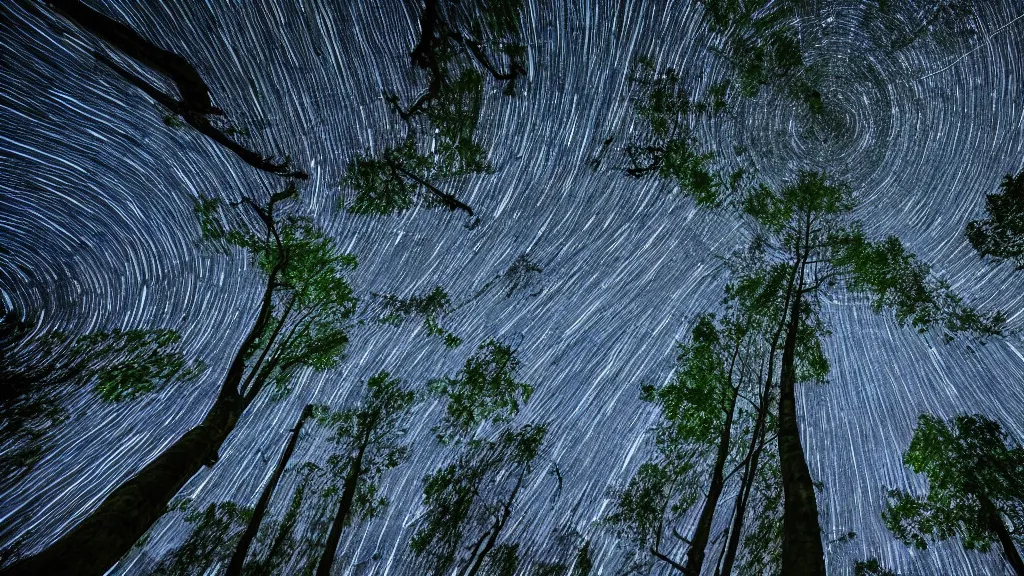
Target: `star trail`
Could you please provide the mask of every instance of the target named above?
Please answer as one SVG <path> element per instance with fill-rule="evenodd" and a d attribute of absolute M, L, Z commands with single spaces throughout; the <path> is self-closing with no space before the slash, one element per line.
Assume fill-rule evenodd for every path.
<path fill-rule="evenodd" d="M 674 366 L 674 347 L 703 312 L 718 310 L 728 271 L 722 259 L 749 239 L 727 210 L 702 210 L 665 180 L 628 178 L 621 149 L 638 127 L 628 103 L 630 64 L 641 56 L 679 71 L 690 90 L 699 95 L 730 74 L 723 35 L 708 28 L 699 2 L 656 0 L 526 0 L 521 14 L 527 75 L 512 98 L 487 81 L 477 133 L 496 171 L 449 180 L 443 187 L 473 207 L 474 216 L 419 206 L 396 216 L 355 216 L 342 207 L 354 194 L 340 183 L 352 157 L 398 143 L 405 127 L 382 95 L 392 91 L 409 103 L 425 86 L 408 57 L 420 36 L 420 2 L 295 0 L 125 2 L 104 0 L 89 4 L 195 65 L 231 124 L 247 129 L 246 143 L 263 154 L 285 156 L 310 177 L 298 183 L 304 209 L 360 264 L 349 276 L 358 298 L 371 302 L 374 294 L 418 295 L 444 285 L 455 304 L 442 323 L 466 343 L 450 350 L 413 320 L 394 327 L 369 322 L 352 330 L 346 357 L 337 370 L 299 372 L 286 399 L 259 396 L 223 446 L 217 466 L 202 469 L 178 494 L 201 505 L 226 501 L 253 506 L 305 404 L 343 406 L 357 400 L 368 377 L 384 369 L 416 389 L 459 369 L 478 344 L 494 337 L 515 345 L 523 365 L 518 377 L 536 390 L 515 421 L 549 423 L 542 458 L 559 466 L 561 490 L 551 474 L 531 475 L 504 534 L 541 561 L 563 552 L 559 533 L 572 529 L 590 541 L 596 574 L 619 574 L 625 558 L 614 536 L 600 521 L 610 508 L 610 491 L 623 486 L 653 449 L 646 433 L 659 415 L 638 397 L 641 383 L 664 383 Z M 868 235 L 896 235 L 972 306 L 1009 313 L 1005 337 L 951 342 L 899 326 L 843 292 L 821 305 L 831 332 L 822 342 L 832 367 L 826 383 L 796 389 L 802 439 L 812 477 L 824 485 L 817 495 L 829 574 L 852 574 L 853 561 L 873 556 L 904 575 L 1009 575 L 1000 554 L 966 551 L 955 539 L 913 551 L 889 534 L 880 516 L 888 488 L 924 489 L 925 483 L 900 462 L 920 412 L 947 418 L 970 411 L 999 420 L 1010 436 L 1024 442 L 1024 342 L 1020 337 L 1024 274 L 978 257 L 962 233 L 1004 176 L 1024 169 L 1024 1 L 975 0 L 970 16 L 921 30 L 923 0 L 895 14 L 880 14 L 859 0 L 807 0 L 793 19 L 806 63 L 830 109 L 818 122 L 803 104 L 767 86 L 754 98 L 736 97 L 728 114 L 692 122 L 693 133 L 726 172 L 742 168 L 769 185 L 780 185 L 801 169 L 825 170 L 851 184 Z M 286 179 L 254 168 L 188 126 L 168 126 L 157 103 L 92 56 L 101 43 L 37 1 L 19 0 L 0 5 L 0 297 L 4 307 L 39 312 L 33 338 L 56 331 L 78 334 L 100 329 L 164 328 L 179 330 L 185 356 L 209 366 L 196 381 L 174 382 L 127 404 L 104 404 L 90 394 L 73 395 L 67 420 L 51 432 L 43 460 L 0 493 L 0 547 L 21 541 L 27 552 L 39 551 L 84 518 L 107 494 L 203 418 L 256 312 L 264 278 L 241 253 L 220 254 L 202 241 L 192 206 L 198 197 L 265 196 L 283 189 Z M 335 574 L 415 575 L 408 546 L 422 507 L 422 478 L 450 455 L 431 439 L 443 406 L 433 398 L 417 405 L 408 424 L 412 458 L 385 476 L 380 489 L 391 503 L 379 516 L 345 530 L 334 566 Z M 191 530 L 179 513 L 167 513 L 111 573 L 145 574 Z M 293 461 L 325 462 L 328 448 L 307 428 Z M 299 476 L 284 475 L 269 514 L 280 517 Z M 529 280 L 506 273 L 524 254 L 542 270 Z"/>

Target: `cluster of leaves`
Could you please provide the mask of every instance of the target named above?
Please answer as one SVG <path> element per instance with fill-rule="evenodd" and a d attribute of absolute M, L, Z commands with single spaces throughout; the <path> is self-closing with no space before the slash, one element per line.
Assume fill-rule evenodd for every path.
<path fill-rule="evenodd" d="M 893 52 L 902 50 L 927 37 L 932 37 L 942 45 L 958 38 L 974 36 L 977 32 L 973 22 L 977 15 L 974 0 L 875 0 L 865 16 L 869 20 L 881 20 L 885 33 L 886 48 Z"/>
<path fill-rule="evenodd" d="M 987 219 L 971 221 L 966 228 L 967 239 L 981 256 L 991 256 L 999 260 L 1012 259 L 1018 269 L 1024 269 L 1024 171 L 1014 176 L 1007 173 L 1000 186 L 1002 192 L 986 195 L 986 203 Z"/>
<path fill-rule="evenodd" d="M 873 311 L 891 310 L 900 324 L 908 324 L 923 332 L 930 326 L 941 325 L 948 340 L 954 333 L 973 331 L 984 336 L 999 335 L 1006 318 L 1002 311 L 984 315 L 964 304 L 961 297 L 950 288 L 947 282 L 930 278 L 930 267 L 904 248 L 898 238 L 891 236 L 880 242 L 869 242 L 858 228 L 836 240 L 837 248 L 833 263 L 849 271 L 845 287 L 851 292 L 869 295 Z"/>
<path fill-rule="evenodd" d="M 368 378 L 366 391 L 359 405 L 339 411 L 333 411 L 322 405 L 314 407 L 313 414 L 318 422 L 332 431 L 331 441 L 341 448 L 328 459 L 328 470 L 333 481 L 329 491 L 333 494 L 344 489 L 337 482 L 356 481 L 356 486 L 352 517 L 372 518 L 387 505 L 387 500 L 378 494 L 380 480 L 386 472 L 396 467 L 409 456 L 409 447 L 401 442 L 408 431 L 404 424 L 415 401 L 415 393 L 402 385 L 401 381 L 384 370 Z M 348 479 L 358 458 L 358 478 Z"/>
<path fill-rule="evenodd" d="M 467 531 L 482 528 L 484 532 L 479 543 L 502 527 L 523 480 L 533 471 L 533 465 L 548 429 L 542 425 L 525 425 L 518 428 L 504 428 L 494 440 L 475 439 L 468 441 L 454 462 L 427 476 L 424 480 L 424 504 L 427 510 L 420 520 L 410 546 L 416 556 L 423 558 L 430 574 L 446 574 L 460 558 Z M 492 563 L 502 558 L 493 552 L 487 558 Z"/>
<path fill-rule="evenodd" d="M 743 201 L 743 211 L 754 220 L 759 236 L 755 239 L 756 251 L 771 256 L 773 251 L 800 262 L 801 273 L 805 274 L 803 291 L 812 292 L 842 284 L 850 293 L 867 296 L 875 312 L 891 310 L 899 324 L 909 324 L 923 332 L 934 326 L 940 327 L 948 340 L 954 333 L 973 332 L 982 337 L 999 334 L 1006 315 L 1001 312 L 983 314 L 965 304 L 946 282 L 931 277 L 930 268 L 905 249 L 898 239 L 891 236 L 880 242 L 869 241 L 851 214 L 854 205 L 851 188 L 845 183 L 831 181 L 825 174 L 801 171 L 795 180 L 777 192 L 765 186 L 756 187 Z M 817 304 L 815 299 L 808 299 L 809 308 Z"/>
<path fill-rule="evenodd" d="M 401 107 L 397 94 L 385 94 L 385 99 L 406 124 L 406 135 L 400 145 L 387 147 L 379 154 L 368 152 L 357 156 L 350 162 L 342 184 L 357 194 L 347 209 L 352 213 L 378 215 L 394 214 L 411 208 L 417 199 L 425 200 L 428 205 L 472 213 L 472 208 L 438 188 L 439 183 L 468 175 L 493 172 L 484 147 L 475 137 L 484 95 L 484 69 L 494 80 L 505 84 L 504 94 L 515 96 L 517 80 L 526 73 L 523 61 L 526 51 L 520 39 L 521 0 L 464 3 L 427 0 L 421 20 L 421 39 L 410 54 L 414 64 L 428 72 L 428 89 L 406 108 Z M 504 72 L 493 59 L 497 55 L 508 61 Z M 498 48 L 493 54 L 488 54 L 491 47 Z"/>
<path fill-rule="evenodd" d="M 877 558 L 870 558 L 863 561 L 856 561 L 854 564 L 854 576 L 899 576 L 894 572 L 884 567 Z"/>
<path fill-rule="evenodd" d="M 380 320 L 384 324 L 397 325 L 410 316 L 418 316 L 423 318 L 423 325 L 428 335 L 441 337 L 448 348 L 456 348 L 463 342 L 458 336 L 440 325 L 439 318 L 451 310 L 452 306 L 450 296 L 442 287 L 438 286 L 428 293 L 421 295 L 414 295 L 404 299 L 390 294 L 381 295 L 385 315 Z"/>
<path fill-rule="evenodd" d="M 356 267 L 356 256 L 340 251 L 334 241 L 308 218 L 291 213 L 276 214 L 278 203 L 294 198 L 298 192 L 290 185 L 283 192 L 273 195 L 268 205 L 263 208 L 247 198 L 240 203 L 249 207 L 261 221 L 262 227 L 245 219 L 240 210 L 227 210 L 219 199 L 201 198 L 194 207 L 204 236 L 215 247 L 225 251 L 233 246 L 244 250 L 255 266 L 268 277 L 268 287 L 264 295 L 265 303 L 273 309 L 262 331 L 246 352 L 246 360 L 255 363 L 246 382 L 250 398 L 258 393 L 266 382 L 273 382 L 275 394 L 280 397 L 288 393 L 290 377 L 300 366 L 322 371 L 338 366 L 348 342 L 349 321 L 356 309 L 357 301 L 344 274 Z"/>
<path fill-rule="evenodd" d="M 509 421 L 518 411 L 521 403 L 526 403 L 534 391 L 530 384 L 515 380 L 520 364 L 520 360 L 511 346 L 492 339 L 481 344 L 473 355 L 467 359 L 463 367 L 454 378 L 446 377 L 429 382 L 429 388 L 432 393 L 446 397 L 447 401 L 446 411 L 441 423 L 434 429 L 439 441 L 447 444 L 461 437 L 469 436 L 474 427 L 486 421 L 497 424 Z"/>
<path fill-rule="evenodd" d="M 700 153 L 696 150 L 699 145 L 689 127 L 690 115 L 707 111 L 709 105 L 702 103 L 693 103 L 678 72 L 671 67 L 659 72 L 651 59 L 639 58 L 630 77 L 633 91 L 629 101 L 645 129 L 644 138 L 626 146 L 625 153 L 630 164 L 626 171 L 628 175 L 639 178 L 651 175 L 677 184 L 685 195 L 691 196 L 702 206 L 716 206 L 723 184 L 720 177 L 712 173 L 710 165 L 714 157 L 712 153 Z M 719 89 L 710 108 L 720 112 L 724 104 L 724 97 Z"/>
<path fill-rule="evenodd" d="M 195 509 L 190 501 L 184 500 L 176 508 L 185 513 L 184 521 L 194 526 L 186 540 L 177 548 L 162 558 L 152 572 L 153 576 L 186 576 L 205 573 L 216 565 L 228 559 L 251 514 L 251 510 L 230 502 L 211 504 L 204 509 Z"/>
<path fill-rule="evenodd" d="M 713 31 L 729 34 L 725 53 L 733 65 L 740 93 L 746 97 L 756 97 L 762 86 L 793 79 L 803 69 L 804 61 L 800 42 L 793 29 L 785 23 L 792 15 L 793 9 L 790 2 L 770 3 L 766 0 L 742 2 L 738 0 L 700 0 Z"/>
<path fill-rule="evenodd" d="M 205 369 L 200 361 L 188 362 L 180 348 L 181 334 L 167 329 L 97 331 L 76 337 L 56 332 L 29 342 L 33 326 L 10 309 L 0 319 L 0 378 L 4 383 L 0 395 L 0 446 L 4 447 L 0 460 L 0 475 L 6 478 L 18 471 L 27 471 L 42 457 L 44 449 L 42 442 L 46 432 L 66 417 L 63 400 L 82 385 L 91 385 L 93 392 L 104 402 L 115 403 L 133 400 L 173 380 L 184 382 L 194 379 Z"/>
<path fill-rule="evenodd" d="M 928 538 L 939 541 L 959 536 L 965 548 L 986 551 L 997 538 L 994 525 L 1007 518 L 1020 536 L 1020 527 L 1024 526 L 1024 447 L 1010 442 L 999 423 L 980 415 L 960 415 L 948 423 L 930 415 L 924 414 L 919 417 L 912 441 L 903 458 L 904 463 L 916 473 L 923 473 L 928 480 L 928 493 L 924 498 L 899 490 L 891 490 L 883 518 L 887 526 L 898 539 L 919 549 L 927 549 Z"/>

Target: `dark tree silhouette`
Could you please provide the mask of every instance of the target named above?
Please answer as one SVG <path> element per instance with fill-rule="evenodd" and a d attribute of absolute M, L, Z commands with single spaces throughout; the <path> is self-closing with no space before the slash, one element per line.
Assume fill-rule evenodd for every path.
<path fill-rule="evenodd" d="M 318 408 L 317 420 L 334 431 L 333 441 L 345 449 L 328 460 L 333 477 L 344 478 L 340 487 L 341 496 L 316 570 L 316 576 L 329 576 L 340 542 L 342 531 L 356 517 L 363 519 L 371 518 L 387 505 L 387 500 L 377 496 L 380 480 L 387 471 L 397 466 L 408 456 L 409 448 L 400 442 L 408 430 L 402 426 L 414 402 L 415 393 L 402 387 L 401 382 L 382 370 L 367 381 L 367 390 L 359 406 L 334 413 L 323 407 Z"/>
<path fill-rule="evenodd" d="M 966 228 L 966 236 L 976 251 L 982 256 L 991 256 L 999 260 L 1012 260 L 1018 269 L 1024 269 L 1024 171 L 1014 176 L 1007 173 L 1000 186 L 1002 192 L 986 195 L 986 203 L 987 219 L 971 221 Z"/>
<path fill-rule="evenodd" d="M 903 462 L 915 472 L 924 474 L 928 481 L 928 494 L 923 498 L 898 490 L 891 490 L 883 515 L 886 525 L 899 540 L 920 549 L 927 549 L 927 539 L 940 540 L 959 537 L 967 550 L 988 551 L 994 541 L 999 542 L 1005 558 L 1017 576 L 1024 576 L 1024 562 L 1014 540 L 1024 544 L 1024 447 L 1008 439 L 1000 424 L 982 415 L 957 416 L 947 423 L 931 415 L 924 414 L 919 417 L 910 446 L 903 456 Z"/>
<path fill-rule="evenodd" d="M 262 206 L 247 198 L 236 206 L 255 212 L 255 218 L 244 219 L 241 210 L 224 211 L 219 200 L 205 199 L 195 207 L 205 237 L 226 250 L 231 246 L 243 249 L 267 279 L 254 321 L 231 362 L 216 399 L 201 422 L 168 447 L 134 476 L 120 484 L 81 522 L 46 549 L 1 571 L 3 575 L 37 574 L 86 576 L 103 574 L 116 563 L 164 512 L 173 497 L 202 467 L 216 464 L 220 447 L 234 429 L 240 416 L 269 385 L 275 394 L 286 394 L 291 376 L 298 368 L 328 369 L 338 364 L 348 342 L 349 321 L 357 305 L 344 273 L 356 265 L 354 256 L 342 253 L 312 222 L 286 210 L 281 214 L 279 204 L 293 199 L 298 193 L 291 186 Z"/>
<path fill-rule="evenodd" d="M 93 9 L 78 0 L 49 0 L 48 4 L 57 12 L 84 30 L 100 39 L 113 49 L 171 81 L 177 89 L 178 97 L 173 96 L 126 69 L 102 53 L 94 50 L 93 55 L 127 81 L 141 90 L 166 109 L 202 134 L 233 152 L 249 165 L 263 171 L 287 177 L 304 179 L 308 177 L 307 173 L 290 168 L 290 160 L 279 161 L 263 156 L 237 142 L 230 134 L 231 130 L 218 128 L 210 116 L 223 116 L 223 111 L 213 105 L 209 87 L 192 64 L 176 53 L 160 48 L 124 24 Z"/>
<path fill-rule="evenodd" d="M 778 452 L 784 493 L 782 572 L 796 576 L 824 575 L 824 560 L 814 485 L 807 466 L 796 417 L 795 384 L 800 380 L 797 353 L 800 342 L 815 342 L 824 329 L 817 312 L 822 292 L 841 286 L 851 293 L 866 295 L 875 311 L 891 310 L 896 321 L 924 331 L 934 325 L 948 338 L 957 333 L 972 332 L 983 336 L 999 334 L 1005 316 L 1001 313 L 985 316 L 968 307 L 945 283 L 930 278 L 928 266 L 920 262 L 893 236 L 882 242 L 870 242 L 850 214 L 854 206 L 850 186 L 829 180 L 824 174 L 801 172 L 796 180 L 776 192 L 760 186 L 744 199 L 743 208 L 753 224 L 758 251 L 782 256 L 778 263 L 789 275 L 782 293 L 787 294 L 783 317 L 786 321 L 780 365 Z M 817 359 L 807 365 L 825 377 L 828 364 L 818 345 Z"/>
<path fill-rule="evenodd" d="M 274 492 L 284 472 L 293 453 L 306 420 L 312 416 L 313 409 L 312 405 L 306 405 L 302 411 L 295 425 L 290 432 L 289 438 L 274 470 L 259 498 L 245 529 L 240 538 L 226 570 L 225 576 L 240 576 L 251 545 L 256 537 Z"/>
<path fill-rule="evenodd" d="M 428 74 L 428 87 L 406 109 L 401 106 L 397 94 L 385 94 L 386 100 L 406 125 L 406 135 L 400 144 L 387 147 L 379 154 L 363 153 L 350 162 L 343 184 L 357 193 L 348 210 L 352 213 L 386 215 L 410 209 L 416 198 L 423 198 L 428 204 L 473 215 L 472 208 L 452 194 L 442 190 L 437 183 L 475 173 L 493 172 L 482 145 L 474 139 L 483 100 L 484 78 L 480 68 L 495 81 L 505 84 L 505 95 L 514 96 L 519 78 L 527 74 L 523 61 L 526 53 L 519 27 L 521 0 L 454 2 L 443 0 L 426 0 L 420 21 L 421 37 L 410 53 L 412 64 Z M 496 61 L 499 56 L 507 61 L 505 69 Z M 489 50 L 492 45 L 498 46 L 497 54 Z"/>

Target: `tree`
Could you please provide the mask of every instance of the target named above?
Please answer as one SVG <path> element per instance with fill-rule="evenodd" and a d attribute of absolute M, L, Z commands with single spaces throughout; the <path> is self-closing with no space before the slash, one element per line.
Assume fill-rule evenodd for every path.
<path fill-rule="evenodd" d="M 429 205 L 443 206 L 451 211 L 460 210 L 472 216 L 474 210 L 454 195 L 441 190 L 437 183 L 472 174 L 493 172 L 484 149 L 474 136 L 479 121 L 484 89 L 484 76 L 475 66 L 481 67 L 495 81 L 504 83 L 506 96 L 514 96 L 518 79 L 527 73 L 522 61 L 526 53 L 519 28 L 521 0 L 464 3 L 441 0 L 426 0 L 420 21 L 421 38 L 410 54 L 412 64 L 428 74 L 428 88 L 406 108 L 401 107 L 397 94 L 385 94 L 386 100 L 406 125 L 406 134 L 401 143 L 386 147 L 378 154 L 366 153 L 356 156 L 349 164 L 343 184 L 357 193 L 348 209 L 351 213 L 384 215 L 408 210 L 417 198 L 424 198 Z M 488 46 L 498 46 L 498 52 L 508 63 L 503 71 L 496 62 L 497 54 L 489 54 Z"/>
<path fill-rule="evenodd" d="M 424 480 L 424 503 L 426 511 L 419 521 L 410 546 L 413 552 L 423 562 L 425 571 L 436 576 L 449 573 L 456 567 L 460 576 L 476 576 L 487 563 L 507 565 L 516 550 L 509 545 L 498 545 L 498 541 L 510 517 L 517 498 L 526 480 L 534 470 L 534 463 L 548 428 L 542 425 L 525 425 L 518 428 L 506 427 L 493 440 L 475 439 L 468 441 L 454 462 L 427 476 Z"/>
<path fill-rule="evenodd" d="M 711 172 L 709 164 L 714 156 L 710 153 L 697 153 L 698 144 L 689 125 L 691 114 L 706 111 L 708 105 L 692 102 L 678 72 L 671 67 L 659 72 L 652 60 L 640 58 L 630 78 L 633 89 L 630 99 L 631 106 L 644 127 L 644 138 L 625 146 L 625 152 L 630 165 L 625 172 L 637 179 L 653 175 L 678 185 L 684 195 L 693 197 L 699 205 L 712 206 L 717 205 L 722 185 L 721 179 Z M 713 106 L 716 111 L 724 107 L 724 100 L 716 99 Z"/>
<path fill-rule="evenodd" d="M 237 529 L 247 522 L 251 514 L 251 510 L 239 507 L 233 502 L 211 504 L 202 510 L 193 510 L 191 501 L 184 501 L 175 508 L 186 513 L 185 521 L 194 527 L 184 542 L 162 559 L 152 571 L 153 576 L 187 576 L 206 573 L 209 569 L 227 558 L 227 550 L 231 549 L 238 537 Z"/>
<path fill-rule="evenodd" d="M 178 54 L 158 47 L 124 24 L 88 7 L 79 0 L 51 0 L 48 4 L 61 15 L 103 41 L 112 48 L 172 82 L 180 95 L 176 98 L 120 65 L 99 51 L 93 51 L 93 56 L 127 81 L 147 94 L 172 114 L 163 120 L 170 126 L 176 124 L 178 117 L 202 134 L 231 151 L 248 164 L 260 170 L 287 177 L 304 179 L 308 177 L 307 173 L 290 168 L 290 158 L 280 161 L 263 156 L 239 143 L 232 136 L 240 131 L 227 127 L 218 127 L 211 118 L 223 116 L 224 112 L 212 104 L 209 87 L 192 64 Z"/>
<path fill-rule="evenodd" d="M 375 295 L 380 298 L 383 314 L 379 321 L 384 324 L 397 325 L 401 323 L 410 316 L 422 317 L 425 330 L 428 335 L 440 337 L 447 348 L 456 348 L 463 342 L 456 334 L 446 329 L 440 325 L 439 317 L 451 311 L 452 305 L 450 297 L 441 286 L 437 286 L 428 293 L 421 295 L 415 294 L 407 298 L 403 298 L 390 294 L 383 294 Z"/>
<path fill-rule="evenodd" d="M 244 532 L 240 538 L 226 570 L 226 576 L 238 576 L 242 573 L 242 569 L 251 546 L 257 535 L 273 494 L 284 472 L 297 444 L 302 429 L 307 419 L 312 416 L 313 409 L 312 405 L 307 405 L 303 409 L 295 425 L 292 429 L 287 443 L 270 478 L 262 491 Z"/>
<path fill-rule="evenodd" d="M 971 221 L 966 228 L 966 235 L 972 246 L 982 257 L 991 256 L 999 260 L 1012 259 L 1018 270 L 1024 269 L 1024 170 L 1015 176 L 1007 173 L 1000 186 L 1002 192 L 986 195 L 986 203 L 987 219 Z"/>
<path fill-rule="evenodd" d="M 507 422 L 518 412 L 521 404 L 528 402 L 533 392 L 533 385 L 515 380 L 520 364 L 520 360 L 511 346 L 492 339 L 481 344 L 473 355 L 467 359 L 463 367 L 455 377 L 445 377 L 431 381 L 428 386 L 431 392 L 446 398 L 446 411 L 441 423 L 433 429 L 442 444 L 449 444 L 473 435 L 474 428 L 485 422 L 496 424 Z"/>
<path fill-rule="evenodd" d="M 316 572 L 317 576 L 329 576 L 340 541 L 341 533 L 354 517 L 371 518 L 387 505 L 386 499 L 378 496 L 380 478 L 389 470 L 401 463 L 408 456 L 409 448 L 400 442 L 408 430 L 403 425 L 414 402 L 415 394 L 402 386 L 400 381 L 382 370 L 367 381 L 367 389 L 360 406 L 339 412 L 331 412 L 323 406 L 317 408 L 317 421 L 334 430 L 333 441 L 344 450 L 330 457 L 329 466 L 333 477 L 344 478 L 341 488 L 341 497 Z"/>
<path fill-rule="evenodd" d="M 906 545 L 925 550 L 929 539 L 940 541 L 958 536 L 967 550 L 988 551 L 994 541 L 998 541 L 1007 561 L 1018 576 L 1024 576 L 1024 563 L 1014 541 L 1024 543 L 1024 447 L 1009 439 L 999 423 L 981 415 L 960 415 L 947 422 L 927 414 L 921 414 L 909 447 L 902 461 L 916 473 L 925 475 L 928 482 L 928 493 L 922 498 L 900 490 L 892 490 L 882 515 L 889 530 Z"/>
<path fill-rule="evenodd" d="M 356 300 L 344 274 L 356 265 L 355 257 L 341 252 L 310 220 L 279 206 L 298 195 L 293 185 L 273 195 L 265 206 L 245 198 L 228 211 L 217 199 L 202 199 L 195 208 L 204 237 L 223 250 L 233 247 L 243 250 L 266 279 L 256 317 L 232 359 L 215 401 L 201 422 L 164 450 L 134 476 L 123 482 L 86 518 L 47 549 L 4 570 L 0 574 L 100 575 L 114 565 L 164 512 L 177 491 L 204 466 L 212 466 L 218 461 L 218 452 L 246 409 L 269 387 L 275 396 L 287 395 L 290 378 L 296 370 L 306 367 L 322 371 L 336 366 L 343 356 Z"/>
<path fill-rule="evenodd" d="M 57 332 L 29 341 L 34 323 L 23 319 L 12 308 L 0 318 L 0 379 L 4 384 L 0 389 L 0 476 L 6 483 L 30 470 L 45 451 L 44 438 L 47 431 L 66 417 L 63 401 L 86 385 L 91 385 L 91 391 L 104 403 L 127 402 L 153 391 L 172 380 L 184 382 L 195 379 L 205 368 L 201 362 L 189 362 L 179 350 L 180 333 L 167 329 L 95 331 L 75 337 Z"/>
<path fill-rule="evenodd" d="M 828 364 L 816 342 L 825 329 L 818 315 L 820 294 L 841 286 L 851 293 L 866 296 L 875 312 L 889 310 L 898 324 L 910 325 L 923 332 L 934 326 L 948 339 L 955 333 L 972 332 L 983 336 L 999 334 L 1004 314 L 983 315 L 964 304 L 946 283 L 930 278 L 928 266 L 918 261 L 894 236 L 877 243 L 868 240 L 851 214 L 854 204 L 850 186 L 830 180 L 823 174 L 800 172 L 795 180 L 776 192 L 760 185 L 743 200 L 743 211 L 750 219 L 755 238 L 753 250 L 766 254 L 788 277 L 780 290 L 785 304 L 782 317 L 786 321 L 780 365 L 778 420 L 778 449 L 784 494 L 782 572 L 796 576 L 824 574 L 824 560 L 814 487 L 804 455 L 796 416 L 795 385 L 800 379 L 797 352 L 801 342 L 812 344 L 819 351 L 803 365 L 824 377 Z"/>

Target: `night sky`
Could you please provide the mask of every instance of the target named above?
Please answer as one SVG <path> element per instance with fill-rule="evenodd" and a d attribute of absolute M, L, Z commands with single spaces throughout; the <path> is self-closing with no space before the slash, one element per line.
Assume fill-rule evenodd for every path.
<path fill-rule="evenodd" d="M 480 342 L 496 337 L 518 346 L 522 379 L 537 389 L 516 422 L 549 422 L 543 457 L 558 463 L 564 482 L 560 494 L 551 475 L 534 474 L 507 533 L 541 559 L 558 548 L 556 531 L 572 528 L 591 540 L 599 574 L 615 574 L 623 559 L 613 534 L 596 523 L 610 510 L 609 490 L 622 486 L 652 451 L 644 433 L 659 418 L 656 408 L 638 399 L 641 382 L 662 383 L 672 374 L 675 341 L 685 339 L 698 314 L 717 310 L 728 275 L 722 258 L 746 241 L 740 222 L 729 211 L 701 209 L 666 182 L 625 176 L 621 145 L 639 128 L 627 101 L 629 65 L 640 55 L 679 70 L 697 95 L 733 72 L 695 1 L 526 1 L 522 17 L 528 75 L 513 99 L 488 81 L 478 134 L 496 171 L 444 184 L 475 209 L 477 218 L 422 206 L 391 217 L 356 216 L 337 206 L 353 194 L 339 184 L 352 156 L 397 142 L 404 130 L 380 94 L 392 90 L 411 100 L 425 84 L 408 57 L 420 34 L 418 1 L 244 0 L 133 2 L 104 0 L 89 3 L 196 65 L 233 124 L 250 128 L 253 149 L 284 155 L 310 174 L 299 186 L 303 205 L 360 264 L 350 277 L 358 295 L 419 293 L 444 285 L 458 306 L 443 322 L 466 343 L 451 351 L 413 320 L 395 328 L 369 323 L 353 332 L 346 359 L 336 371 L 299 373 L 286 400 L 257 399 L 222 449 L 219 463 L 198 473 L 178 495 L 198 502 L 254 502 L 296 417 L 308 401 L 340 407 L 357 399 L 367 378 L 383 368 L 415 387 L 458 370 Z M 976 0 L 972 18 L 891 53 L 886 38 L 892 28 L 911 29 L 917 9 L 904 10 L 907 21 L 869 19 L 865 1 L 807 1 L 796 22 L 807 63 L 822 71 L 821 92 L 839 127 L 830 133 L 815 129 L 806 106 L 767 87 L 754 99 L 735 97 L 731 114 L 694 124 L 695 135 L 727 171 L 744 166 L 769 185 L 780 185 L 801 169 L 825 170 L 853 185 L 866 231 L 874 238 L 894 234 L 975 307 L 1008 311 L 1008 336 L 981 343 L 917 334 L 842 292 L 822 303 L 832 333 L 823 342 L 832 367 L 826 384 L 797 388 L 803 440 L 811 475 L 825 486 L 818 495 L 830 574 L 851 574 L 853 561 L 875 555 L 901 574 L 1003 574 L 1000 553 L 965 552 L 956 539 L 913 552 L 889 535 L 880 517 L 887 488 L 925 488 L 900 462 L 919 414 L 983 413 L 1000 421 L 1012 437 L 1024 439 L 1024 344 L 1020 336 L 1024 273 L 979 258 L 962 234 L 966 221 L 982 217 L 984 195 L 995 191 L 1004 174 L 1024 168 L 1024 1 Z M 191 207 L 199 195 L 230 199 L 279 191 L 287 180 L 254 169 L 192 129 L 165 127 L 159 106 L 90 55 L 100 42 L 37 3 L 5 2 L 0 8 L 0 296 L 6 306 L 40 313 L 35 335 L 117 328 L 171 328 L 181 331 L 186 355 L 209 365 L 203 375 L 124 404 L 106 405 L 88 393 L 77 396 L 68 421 L 53 432 L 50 450 L 32 473 L 0 493 L 0 547 L 29 532 L 28 549 L 40 549 L 85 516 L 111 490 L 202 418 L 257 308 L 263 277 L 238 253 L 221 255 L 203 244 Z M 410 575 L 408 545 L 420 507 L 423 474 L 446 461 L 430 434 L 443 406 L 433 401 L 418 405 L 410 424 L 413 458 L 387 475 L 382 489 L 392 503 L 379 517 L 345 531 L 335 573 Z M 171 513 L 113 571 L 141 575 L 188 534 L 180 513 Z M 527 286 L 512 286 L 502 274 L 523 253 L 544 268 Z M 301 441 L 294 461 L 324 459 L 323 435 L 311 432 Z M 295 478 L 287 474 L 271 509 L 279 516 Z M 614 136 L 596 171 L 588 165 Z M 851 530 L 858 536 L 847 544 L 830 543 Z"/>

